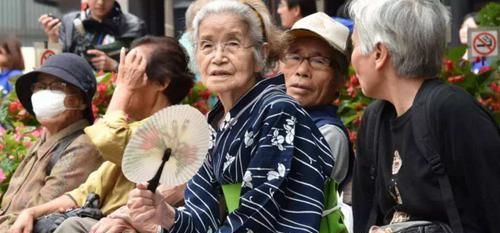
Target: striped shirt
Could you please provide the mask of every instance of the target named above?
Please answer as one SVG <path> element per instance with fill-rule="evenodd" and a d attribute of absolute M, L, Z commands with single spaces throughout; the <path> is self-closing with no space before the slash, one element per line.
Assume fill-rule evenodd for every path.
<path fill-rule="evenodd" d="M 219 102 L 210 113 L 208 119 L 211 126 L 212 138 L 208 156 L 204 164 L 188 184 L 185 196 L 185 206 L 176 210 L 175 223 L 169 232 L 253 232 L 257 233 L 268 232 L 318 232 L 323 206 L 325 180 L 331 175 L 334 162 L 328 145 L 308 114 L 290 97 L 286 95 L 282 77 L 261 80 L 224 116 L 224 111 Z M 224 202 L 220 184 L 233 184 L 240 182 L 242 186 L 238 208 L 232 214 L 220 213 L 219 205 Z"/>

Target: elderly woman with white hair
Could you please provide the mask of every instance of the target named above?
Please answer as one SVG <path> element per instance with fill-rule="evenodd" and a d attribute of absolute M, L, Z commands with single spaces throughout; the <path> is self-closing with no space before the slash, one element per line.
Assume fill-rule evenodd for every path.
<path fill-rule="evenodd" d="M 197 14 L 193 23 L 196 59 L 201 73 L 202 80 L 209 90 L 218 93 L 219 102 L 208 115 L 208 121 L 211 127 L 213 141 L 205 162 L 196 175 L 189 181 L 185 195 L 185 207 L 175 209 L 146 189 L 146 185 L 140 184 L 129 195 L 128 206 L 136 229 L 141 229 L 140 225 L 153 222 L 169 232 L 318 232 L 322 214 L 325 182 L 331 173 L 334 162 L 327 144 L 307 113 L 285 91 L 282 77 L 263 79 L 261 73 L 267 65 L 277 61 L 282 50 L 271 23 L 269 13 L 251 2 L 243 3 L 232 0 L 216 0 L 205 5 Z"/>
<path fill-rule="evenodd" d="M 500 227 L 500 132 L 495 122 L 473 97 L 460 88 L 444 84 L 436 78 L 439 74 L 446 42 L 446 30 L 449 20 L 449 13 L 441 1 L 425 0 L 353 0 L 350 9 L 354 24 L 352 64 L 358 76 L 363 93 L 378 100 L 370 105 L 364 115 L 358 135 L 358 152 L 353 185 L 353 200 L 354 232 L 361 232 L 392 232 L 401 227 L 406 230 L 400 232 L 497 232 Z"/>

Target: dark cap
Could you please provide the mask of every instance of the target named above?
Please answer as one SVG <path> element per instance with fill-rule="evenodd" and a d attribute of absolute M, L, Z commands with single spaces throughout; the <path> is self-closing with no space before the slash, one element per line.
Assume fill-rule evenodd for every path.
<path fill-rule="evenodd" d="M 23 75 L 18 78 L 15 85 L 16 93 L 21 103 L 28 112 L 34 115 L 33 108 L 31 101 L 32 90 L 31 89 L 32 84 L 37 81 L 37 76 L 41 73 L 52 75 L 59 79 L 76 87 L 84 93 L 86 106 L 84 113 L 85 118 L 91 123 L 95 120 L 92 111 L 92 99 L 96 91 L 96 79 L 92 68 L 85 59 L 77 55 L 70 53 L 61 53 L 49 57 L 41 67 L 33 71 Z"/>

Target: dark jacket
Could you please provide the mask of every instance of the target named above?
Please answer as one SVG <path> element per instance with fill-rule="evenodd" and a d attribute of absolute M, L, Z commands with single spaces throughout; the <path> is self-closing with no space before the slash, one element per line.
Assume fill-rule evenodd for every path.
<path fill-rule="evenodd" d="M 86 50 L 102 44 L 104 35 L 108 35 L 114 37 L 116 41 L 124 42 L 125 47 L 129 47 L 130 42 L 135 39 L 144 36 L 146 33 L 145 24 L 143 20 L 131 14 L 122 12 L 119 4 L 115 2 L 115 6 L 107 17 L 101 23 L 91 18 L 89 10 L 85 11 L 83 17 L 81 16 L 82 12 L 72 12 L 65 15 L 61 18 L 62 24 L 59 36 L 59 43 L 61 44 L 63 52 L 72 52 L 84 56 Z M 75 21 L 80 21 L 85 29 L 85 33 L 83 35 L 75 26 Z"/>
<path fill-rule="evenodd" d="M 431 127 L 437 146 L 436 150 L 441 156 L 441 163 L 444 167 L 452 188 L 454 201 L 459 213 L 464 233 L 480 233 L 497 232 L 500 227 L 500 141 L 500 134 L 497 127 L 469 94 L 457 87 L 449 86 L 428 104 L 429 122 L 417 122 L 416 112 L 423 110 L 413 106 L 403 115 L 396 117 L 394 107 L 389 103 L 382 104 L 383 108 L 379 119 L 373 122 L 374 112 L 378 111 L 373 103 L 365 112 L 358 136 L 358 154 L 355 167 L 353 189 L 353 215 L 355 232 L 367 232 L 371 225 L 387 225 L 394 210 L 402 211 L 409 214 L 411 220 L 422 220 L 447 222 L 446 205 L 442 199 L 440 186 L 437 178 L 422 152 L 416 144 L 420 141 L 415 138 L 415 131 L 404 125 L 412 124 Z M 393 180 L 397 180 L 397 187 L 403 204 L 396 203 L 391 199 Z M 395 176 L 393 159 L 397 151 L 402 165 Z M 419 94 L 434 80 L 424 82 L 413 103 L 420 101 L 424 96 Z M 405 129 L 397 134 L 398 127 Z M 374 137 L 375 128 L 380 132 Z M 393 150 L 398 147 L 403 149 L 399 151 Z"/>

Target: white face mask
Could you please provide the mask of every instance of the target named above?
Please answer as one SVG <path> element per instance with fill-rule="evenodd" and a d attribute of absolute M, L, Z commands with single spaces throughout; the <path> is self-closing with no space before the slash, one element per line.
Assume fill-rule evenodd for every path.
<path fill-rule="evenodd" d="M 33 112 L 34 112 L 37 119 L 48 119 L 54 117 L 59 114 L 60 114 L 66 110 L 76 109 L 78 110 L 82 110 L 86 107 L 84 105 L 78 108 L 70 108 L 65 106 L 64 102 L 67 95 L 63 91 L 45 90 L 40 90 L 31 95 L 31 99 L 33 108 Z"/>

